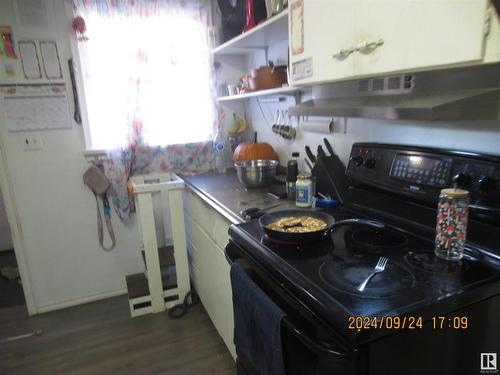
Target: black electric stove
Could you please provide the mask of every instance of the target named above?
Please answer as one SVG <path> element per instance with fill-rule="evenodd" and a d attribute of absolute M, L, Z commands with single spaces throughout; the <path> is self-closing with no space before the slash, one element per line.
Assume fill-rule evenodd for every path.
<path fill-rule="evenodd" d="M 461 294 L 460 304 L 465 305 L 485 296 L 485 291 L 480 287 L 500 279 L 500 262 L 469 247 L 461 261 L 453 262 L 442 260 L 434 255 L 434 243 L 429 239 L 419 237 L 407 231 L 389 226 L 382 229 L 360 224 L 339 227 L 325 240 L 313 243 L 299 244 L 273 240 L 263 233 L 257 220 L 238 226 L 244 234 L 230 231 L 236 243 L 246 242 L 247 248 L 252 247 L 252 254 L 257 262 L 273 264 L 272 272 L 281 280 L 285 280 L 295 286 L 295 293 L 302 295 L 302 300 L 309 300 L 313 310 L 322 315 L 340 332 L 354 343 L 360 343 L 388 333 L 388 330 L 350 330 L 348 324 L 349 317 L 368 316 L 374 317 L 403 315 L 420 316 L 429 319 L 450 308 L 456 308 Z M 374 268 L 381 255 L 389 259 L 386 269 L 374 277 L 363 292 L 356 290 L 359 285 Z M 341 210 L 332 214 L 338 220 L 349 218 L 360 218 L 355 213 Z M 498 284 L 489 294 L 499 293 Z"/>
<path fill-rule="evenodd" d="M 230 227 L 231 241 L 226 250 L 229 259 L 244 258 L 253 265 L 261 286 L 277 303 L 285 306 L 290 318 L 318 342 L 331 342 L 326 347 L 333 347 L 354 360 L 348 361 L 350 370 L 340 367 L 345 373 L 392 373 L 390 365 L 379 368 L 370 361 L 379 348 L 388 345 L 387 349 L 396 352 L 401 344 L 411 349 L 418 341 L 431 348 L 429 341 L 455 346 L 466 336 L 470 337 L 469 345 L 493 352 L 500 350 L 500 338 L 487 334 L 488 330 L 500 330 L 498 320 L 491 319 L 500 312 L 500 181 L 500 157 L 415 147 L 373 144 L 354 144 L 347 172 L 349 187 L 345 205 L 329 212 L 336 220 L 359 219 L 359 223 L 337 227 L 323 241 L 307 243 L 289 243 L 266 237 L 257 220 Z M 464 258 L 457 262 L 441 260 L 434 255 L 434 234 L 437 200 L 440 189 L 456 184 L 471 192 L 468 240 Z M 384 271 L 375 275 L 362 292 L 356 289 L 373 269 L 382 255 L 389 259 Z M 381 323 L 382 317 L 400 317 L 399 326 L 405 318 L 405 327 L 396 328 Z M 372 319 L 366 328 L 355 327 L 355 318 Z M 438 367 L 446 373 L 456 367 L 450 363 Z M 428 369 L 413 363 L 415 373 Z M 406 337 L 389 346 L 393 340 L 384 337 Z M 412 330 L 418 331 L 412 339 L 408 332 Z M 402 366 L 395 366 L 394 372 L 403 371 Z M 465 316 L 465 323 L 453 320 Z M 407 353 L 400 353 L 398 358 L 407 358 Z M 440 324 L 441 316 L 446 324 Z"/>

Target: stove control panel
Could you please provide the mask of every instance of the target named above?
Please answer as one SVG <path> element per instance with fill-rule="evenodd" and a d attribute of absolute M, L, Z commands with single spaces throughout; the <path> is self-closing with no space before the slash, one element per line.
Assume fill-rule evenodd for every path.
<path fill-rule="evenodd" d="M 451 160 L 433 157 L 407 154 L 397 154 L 393 161 L 389 174 L 391 177 L 414 183 L 443 188 L 447 186 L 451 172 L 452 164 Z"/>
<path fill-rule="evenodd" d="M 409 197 L 435 206 L 441 189 L 457 186 L 470 192 L 470 207 L 474 212 L 491 213 L 500 219 L 500 156 L 488 155 L 457 151 L 401 145 L 394 145 L 370 143 L 355 143 L 352 148 L 347 173 L 351 185 L 373 187 L 398 195 Z"/>

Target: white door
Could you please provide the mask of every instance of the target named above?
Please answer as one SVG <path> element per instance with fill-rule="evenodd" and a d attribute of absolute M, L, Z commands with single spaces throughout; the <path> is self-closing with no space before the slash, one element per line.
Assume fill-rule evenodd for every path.
<path fill-rule="evenodd" d="M 352 76 L 354 67 L 352 55 L 348 54 L 342 56 L 338 53 L 351 46 L 355 33 L 355 7 L 350 1 L 342 0 L 291 0 L 289 6 L 290 12 L 289 17 L 291 81 L 295 85 L 318 83 L 330 80 L 340 79 Z M 294 69 L 300 73 L 304 70 L 310 69 L 309 74 L 305 72 L 300 79 L 293 73 Z"/>
<path fill-rule="evenodd" d="M 357 76 L 381 74 L 390 72 L 420 70 L 433 67 L 454 65 L 463 63 L 478 62 L 483 59 L 487 14 L 487 0 L 358 0 L 356 19 L 357 27 L 354 44 L 357 48 L 355 55 L 355 72 Z"/>

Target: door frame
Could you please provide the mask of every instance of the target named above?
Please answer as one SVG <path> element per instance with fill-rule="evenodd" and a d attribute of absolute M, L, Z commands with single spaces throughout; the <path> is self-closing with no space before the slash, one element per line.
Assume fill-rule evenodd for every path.
<path fill-rule="evenodd" d="M 25 301 L 27 309 L 29 315 L 34 315 L 38 312 L 33 298 L 31 278 L 28 265 L 26 261 L 25 252 L 25 242 L 22 233 L 21 223 L 18 212 L 13 193 L 14 190 L 11 181 L 5 154 L 5 149 L 2 135 L 0 131 L 0 193 L 3 197 L 7 218 L 11 231 L 12 241 L 22 283 Z"/>

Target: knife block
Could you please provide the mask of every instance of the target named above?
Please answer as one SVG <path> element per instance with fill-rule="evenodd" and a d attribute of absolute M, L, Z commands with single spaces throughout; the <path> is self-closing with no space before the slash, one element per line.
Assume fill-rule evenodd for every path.
<path fill-rule="evenodd" d="M 330 195 L 333 199 L 337 199 L 339 203 L 343 204 L 347 188 L 347 183 L 346 168 L 344 164 L 336 154 L 329 156 L 318 156 L 317 160 L 313 168 L 312 173 L 316 181 L 316 191 L 326 195 Z"/>

